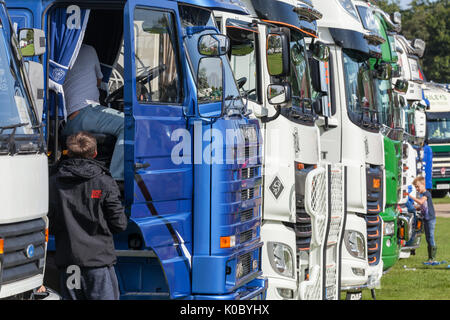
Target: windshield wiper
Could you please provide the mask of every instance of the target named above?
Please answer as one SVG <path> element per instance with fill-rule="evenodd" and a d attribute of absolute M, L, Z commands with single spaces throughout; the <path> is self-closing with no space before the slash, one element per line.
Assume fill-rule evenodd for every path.
<path fill-rule="evenodd" d="M 16 146 L 15 140 L 15 136 L 17 128 L 23 127 L 29 124 L 30 123 L 16 123 L 18 124 L 7 125 L 9 126 L 4 126 L 0 127 L 0 135 L 4 133 L 5 130 L 12 130 L 12 131 L 9 135 L 7 143 L 8 146 L 8 150 L 9 154 L 14 154 L 16 153 L 16 149 L 15 144 Z"/>

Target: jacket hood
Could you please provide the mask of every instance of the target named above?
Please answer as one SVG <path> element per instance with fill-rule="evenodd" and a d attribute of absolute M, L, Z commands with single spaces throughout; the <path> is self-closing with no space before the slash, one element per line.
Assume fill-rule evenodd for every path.
<path fill-rule="evenodd" d="M 90 159 L 76 158 L 73 158 L 62 161 L 58 170 L 59 174 L 59 178 L 66 179 L 80 178 L 83 179 L 91 179 L 98 176 L 102 174 L 106 174 L 110 175 L 109 170 L 104 167 L 97 161 Z"/>

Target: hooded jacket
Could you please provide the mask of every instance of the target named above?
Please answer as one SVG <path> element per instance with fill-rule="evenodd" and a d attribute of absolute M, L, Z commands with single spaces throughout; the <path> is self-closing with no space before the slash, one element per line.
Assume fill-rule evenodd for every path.
<path fill-rule="evenodd" d="M 111 176 L 108 170 L 95 160 L 76 158 L 71 158 L 61 162 L 55 173 L 50 179 L 49 202 L 49 213 L 50 233 L 55 236 L 56 248 L 55 262 L 58 267 L 66 267 L 70 265 L 76 265 L 80 267 L 96 267 L 111 266 L 115 264 L 116 258 L 114 250 L 113 235 L 127 229 L 127 219 L 120 198 L 120 192 L 116 182 Z"/>

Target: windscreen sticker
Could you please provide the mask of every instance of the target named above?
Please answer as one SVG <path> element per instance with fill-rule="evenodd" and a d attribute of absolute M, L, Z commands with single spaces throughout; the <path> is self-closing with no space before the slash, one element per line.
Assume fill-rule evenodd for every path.
<path fill-rule="evenodd" d="M 33 132 L 32 128 L 31 127 L 31 121 L 29 115 L 26 101 L 23 97 L 15 95 L 14 97 L 16 104 L 21 124 L 22 123 L 28 123 L 28 125 L 24 126 L 23 129 L 25 134 L 32 134 Z"/>

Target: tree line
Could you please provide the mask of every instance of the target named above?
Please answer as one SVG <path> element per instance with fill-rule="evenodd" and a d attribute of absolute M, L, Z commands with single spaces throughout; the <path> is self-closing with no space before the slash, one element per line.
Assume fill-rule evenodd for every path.
<path fill-rule="evenodd" d="M 409 40 L 420 38 L 426 42 L 426 47 L 424 56 L 420 62 L 424 73 L 427 80 L 442 83 L 450 83 L 450 4 L 450 0 L 439 0 L 435 1 L 425 0 L 413 0 L 408 9 L 400 10 L 400 0 L 378 0 L 378 6 L 386 12 L 390 14 L 396 11 L 402 12 L 402 29 L 401 33 Z"/>

